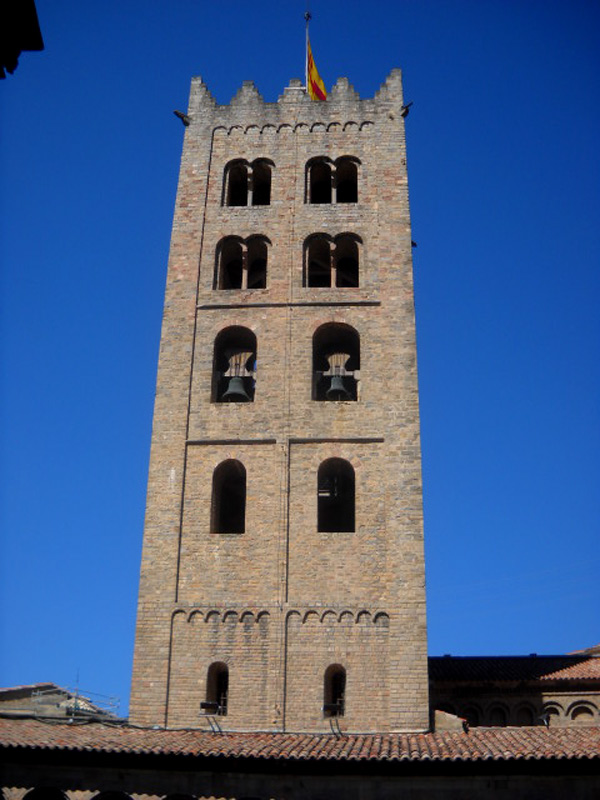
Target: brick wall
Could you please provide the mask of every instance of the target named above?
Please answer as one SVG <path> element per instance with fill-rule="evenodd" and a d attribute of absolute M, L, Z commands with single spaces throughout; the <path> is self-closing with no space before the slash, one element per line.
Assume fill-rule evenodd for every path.
<path fill-rule="evenodd" d="M 322 709 L 324 671 L 333 662 L 343 665 L 347 674 L 345 714 L 339 721 L 343 730 L 425 730 L 428 725 L 427 672 L 419 426 L 409 208 L 400 72 L 395 69 L 374 98 L 360 100 L 346 80 L 340 79 L 324 104 L 309 101 L 297 80 L 291 83 L 277 103 L 265 104 L 252 84 L 246 83 L 228 106 L 218 106 L 200 79 L 193 80 L 172 235 L 157 386 L 132 688 L 131 719 L 135 723 L 197 727 L 209 724 L 200 712 L 210 663 L 220 661 L 229 668 L 228 714 L 218 720 L 223 729 L 290 730 L 330 730 Z M 320 325 L 333 322 L 351 326 L 360 335 L 360 376 L 358 402 L 313 401 L 312 337 Z M 211 403 L 215 337 L 229 326 L 244 326 L 257 337 L 257 365 L 254 403 Z M 313 233 L 353 233 L 361 238 L 359 287 L 309 288 L 303 286 L 304 241 Z M 320 463 L 331 456 L 346 459 L 354 468 L 356 486 L 355 531 L 334 533 L 317 531 L 317 474 Z M 263 289 L 215 289 L 216 252 L 223 236 L 249 237 L 257 233 L 268 238 L 267 286 Z M 247 469 L 246 526 L 242 534 L 211 534 L 212 473 L 224 459 L 238 459 Z M 306 163 L 316 156 L 358 158 L 358 203 L 313 205 L 305 203 Z M 270 205 L 231 208 L 222 204 L 225 169 L 231 160 L 265 158 L 274 162 Z"/>

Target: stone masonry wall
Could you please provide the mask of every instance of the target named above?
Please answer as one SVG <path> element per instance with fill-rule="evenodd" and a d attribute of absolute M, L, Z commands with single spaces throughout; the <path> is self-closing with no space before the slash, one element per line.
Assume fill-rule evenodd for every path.
<path fill-rule="evenodd" d="M 229 668 L 228 714 L 216 720 L 223 729 L 330 731 L 330 721 L 323 716 L 323 677 L 329 664 L 343 664 L 347 677 L 343 731 L 425 730 L 428 726 L 427 665 L 419 424 L 410 229 L 401 76 L 395 69 L 373 99 L 360 100 L 346 79 L 339 79 L 326 102 L 310 102 L 299 82 L 293 80 L 277 103 L 265 104 L 252 84 L 246 82 L 228 106 L 218 106 L 199 78 L 192 85 L 171 244 L 156 395 L 131 702 L 133 723 L 204 728 L 210 721 L 200 713 L 210 663 L 223 661 Z M 352 326 L 360 336 L 360 382 L 357 402 L 318 402 L 312 399 L 312 341 L 317 327 L 334 322 Z M 244 326 L 257 336 L 257 367 L 254 403 L 211 403 L 215 337 L 229 326 Z M 309 288 L 303 286 L 303 247 L 308 235 L 353 233 L 361 238 L 358 288 Z M 356 484 L 355 532 L 317 531 L 317 472 L 322 461 L 335 456 L 353 464 Z M 216 252 L 224 236 L 248 237 L 258 234 L 268 238 L 267 286 L 263 289 L 215 289 Z M 212 475 L 217 465 L 232 458 L 246 466 L 246 527 L 241 534 L 211 534 Z M 306 163 L 316 156 L 358 158 L 358 202 L 315 205 L 305 203 Z M 223 206 L 224 173 L 231 160 L 266 158 L 274 163 L 270 205 L 238 207 Z"/>

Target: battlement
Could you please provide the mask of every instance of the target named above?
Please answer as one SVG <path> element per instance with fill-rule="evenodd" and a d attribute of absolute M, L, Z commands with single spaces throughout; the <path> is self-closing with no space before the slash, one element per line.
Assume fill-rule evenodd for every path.
<path fill-rule="evenodd" d="M 326 101 L 311 101 L 302 81 L 294 77 L 275 103 L 265 102 L 253 81 L 244 81 L 228 105 L 218 103 L 200 76 L 192 79 L 188 111 L 191 126 L 198 122 L 205 123 L 210 120 L 219 124 L 230 125 L 243 118 L 246 123 L 251 118 L 256 119 L 258 124 L 297 124 L 308 123 L 352 120 L 359 123 L 370 117 L 383 116 L 392 121 L 399 119 L 403 103 L 402 76 L 400 69 L 393 69 L 372 98 L 361 98 L 346 77 L 340 77 L 332 87 Z"/>

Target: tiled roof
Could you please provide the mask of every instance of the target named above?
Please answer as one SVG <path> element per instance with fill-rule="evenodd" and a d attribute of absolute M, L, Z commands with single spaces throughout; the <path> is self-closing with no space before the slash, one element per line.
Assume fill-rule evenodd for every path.
<path fill-rule="evenodd" d="M 520 656 L 476 657 L 446 656 L 429 658 L 429 674 L 432 681 L 488 682 L 493 681 L 547 681 L 555 680 L 600 681 L 600 657 L 581 655 L 560 655 L 558 656 Z"/>
<path fill-rule="evenodd" d="M 323 760 L 338 761 L 359 761 L 454 762 L 563 759 L 600 759 L 600 727 L 574 728 L 519 727 L 515 728 L 476 728 L 467 733 L 451 731 L 422 734 L 351 734 L 337 738 L 330 734 L 256 733 L 215 733 L 196 730 L 156 730 L 96 723 L 82 724 L 46 724 L 38 720 L 0 718 L 0 748 L 33 748 L 79 752 L 172 755 L 182 756 L 307 761 Z"/>
<path fill-rule="evenodd" d="M 37 691 L 41 689 L 58 689 L 57 685 L 49 682 L 40 683 L 0 688 L 0 696 L 5 694 L 9 695 L 14 693 L 29 692 Z"/>

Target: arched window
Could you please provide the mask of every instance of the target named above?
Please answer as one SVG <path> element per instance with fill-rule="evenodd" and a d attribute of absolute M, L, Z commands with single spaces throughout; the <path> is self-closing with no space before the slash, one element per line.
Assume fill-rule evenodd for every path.
<path fill-rule="evenodd" d="M 221 240 L 217 248 L 214 288 L 219 290 L 238 289 L 265 289 L 267 284 L 267 272 L 268 246 L 270 242 L 266 237 L 259 235 L 254 235 L 245 240 L 235 237 L 227 237 Z"/>
<path fill-rule="evenodd" d="M 232 237 L 228 237 L 221 242 L 218 248 L 217 261 L 218 261 L 217 276 L 217 289 L 241 289 L 244 270 L 244 249 L 242 240 Z"/>
<path fill-rule="evenodd" d="M 326 670 L 324 676 L 324 700 L 323 707 L 324 717 L 328 718 L 344 716 L 345 710 L 346 672 L 343 666 L 336 664 L 332 664 Z"/>
<path fill-rule="evenodd" d="M 245 160 L 241 159 L 230 162 L 225 169 L 223 192 L 223 205 L 236 207 L 269 205 L 271 198 L 271 179 L 273 162 L 263 158 L 254 160 L 251 164 Z"/>
<path fill-rule="evenodd" d="M 356 401 L 358 396 L 358 382 L 360 374 L 360 341 L 357 331 L 346 324 L 328 323 L 318 328 L 313 337 L 313 399 L 320 401 Z"/>
<path fill-rule="evenodd" d="M 312 204 L 353 203 L 358 202 L 358 171 L 360 162 L 357 158 L 350 156 L 343 156 L 332 162 L 330 158 L 323 156 L 311 159 L 306 164 L 305 203 Z"/>
<path fill-rule="evenodd" d="M 213 402 L 253 402 L 255 393 L 257 345 L 254 333 L 245 327 L 234 326 L 225 329 L 218 334 L 215 341 L 213 367 L 213 382 L 211 396 Z"/>
<path fill-rule="evenodd" d="M 228 689 L 229 679 L 228 668 L 226 664 L 222 662 L 214 662 L 209 666 L 207 674 L 206 695 L 206 702 L 201 704 L 201 708 L 207 712 L 221 716 L 227 715 L 228 703 Z"/>
<path fill-rule="evenodd" d="M 336 203 L 356 203 L 358 200 L 358 168 L 356 159 L 349 157 L 342 157 L 336 160 L 335 167 Z"/>
<path fill-rule="evenodd" d="M 318 532 L 355 532 L 355 475 L 353 467 L 348 461 L 338 458 L 331 458 L 321 463 L 318 472 Z"/>
<path fill-rule="evenodd" d="M 307 287 L 335 287 L 339 288 L 359 286 L 359 248 L 362 243 L 361 238 L 354 234 L 344 233 L 337 236 L 333 239 L 327 234 L 315 234 L 307 238 L 304 247 L 304 264 L 303 285 Z"/>
<path fill-rule="evenodd" d="M 517 708 L 515 716 L 515 721 L 518 726 L 533 726 L 535 723 L 535 717 L 534 710 L 530 706 L 526 705 L 522 705 Z"/>
<path fill-rule="evenodd" d="M 266 288 L 267 269 L 267 256 L 268 252 L 267 245 L 267 241 L 264 237 L 256 236 L 248 238 L 247 247 L 247 276 L 246 285 L 248 289 L 262 289 Z"/>
<path fill-rule="evenodd" d="M 503 727 L 507 725 L 507 715 L 506 711 L 503 707 L 499 706 L 494 706 L 489 710 L 487 715 L 488 719 L 487 721 L 489 726 L 496 727 Z"/>
<path fill-rule="evenodd" d="M 246 471 L 244 466 L 240 461 L 233 459 L 228 459 L 217 466 L 213 474 L 211 513 L 211 532 L 223 534 L 242 534 L 245 530 L 246 488 Z"/>
<path fill-rule="evenodd" d="M 351 234 L 341 234 L 335 238 L 334 262 L 335 280 L 334 286 L 338 287 L 359 287 L 359 244 L 361 241 L 359 237 Z"/>
<path fill-rule="evenodd" d="M 256 206 L 269 205 L 271 197 L 271 166 L 269 162 L 261 159 L 253 162 L 252 169 L 252 205 Z"/>
<path fill-rule="evenodd" d="M 230 206 L 246 206 L 248 203 L 248 167 L 247 162 L 240 160 L 231 163 L 226 167 L 225 176 L 225 205 Z"/>
<path fill-rule="evenodd" d="M 28 791 L 23 800 L 66 800 L 65 795 L 63 792 L 55 788 L 47 787 L 39 787 Z M 123 797 L 127 797 L 126 795 L 122 795 Z"/>
<path fill-rule="evenodd" d="M 307 166 L 307 174 L 306 185 L 307 183 L 306 202 L 312 204 L 330 204 L 332 201 L 332 168 L 329 159 L 319 158 L 309 162 Z"/>
<path fill-rule="evenodd" d="M 553 727 L 557 725 L 563 716 L 564 712 L 561 706 L 557 704 L 546 705 L 543 710 L 541 717 L 542 720 L 547 727 Z"/>
<path fill-rule="evenodd" d="M 331 237 L 323 234 L 317 234 L 308 238 L 305 243 L 304 278 L 304 286 L 311 287 L 330 287 L 332 278 L 332 262 Z"/>
<path fill-rule="evenodd" d="M 480 725 L 481 715 L 480 709 L 476 706 L 468 706 L 461 709 L 460 716 L 465 719 L 470 727 L 476 727 Z"/>
<path fill-rule="evenodd" d="M 572 721 L 577 724 L 590 724 L 594 722 L 594 711 L 592 706 L 585 704 L 578 704 L 573 707 L 570 714 Z"/>

